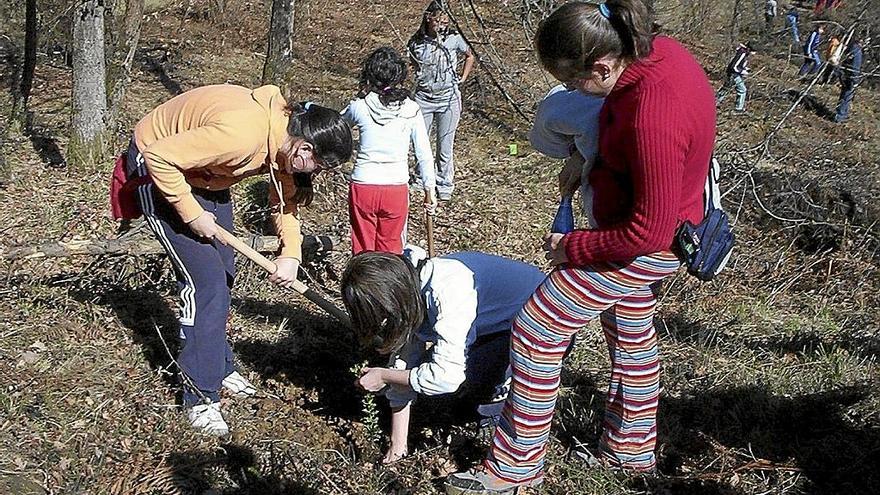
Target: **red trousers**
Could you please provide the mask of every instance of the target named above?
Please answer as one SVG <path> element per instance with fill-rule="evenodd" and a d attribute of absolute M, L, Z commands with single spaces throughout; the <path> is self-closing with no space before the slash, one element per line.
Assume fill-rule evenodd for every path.
<path fill-rule="evenodd" d="M 365 251 L 380 251 L 398 254 L 402 253 L 405 240 L 409 196 L 408 185 L 375 185 L 351 183 L 349 194 L 349 209 L 351 229 L 351 238 L 353 255 Z"/>

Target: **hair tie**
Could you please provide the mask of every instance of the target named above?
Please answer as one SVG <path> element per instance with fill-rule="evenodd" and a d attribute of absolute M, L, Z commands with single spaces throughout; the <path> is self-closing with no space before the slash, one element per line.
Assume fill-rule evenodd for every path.
<path fill-rule="evenodd" d="M 604 18 L 609 19 L 610 19 L 611 14 L 610 10 L 604 1 L 603 3 L 598 4 L 598 9 L 600 13 Z"/>
<path fill-rule="evenodd" d="M 310 108 L 313 104 L 314 103 L 310 101 L 303 103 L 303 107 L 305 111 L 309 111 Z"/>
<path fill-rule="evenodd" d="M 391 89 L 390 85 L 385 87 L 381 89 L 383 90 L 381 90 L 383 94 L 389 92 Z"/>

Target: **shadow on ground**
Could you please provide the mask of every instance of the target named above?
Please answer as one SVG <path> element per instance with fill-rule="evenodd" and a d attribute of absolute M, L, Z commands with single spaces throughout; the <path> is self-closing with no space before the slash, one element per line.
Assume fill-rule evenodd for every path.
<path fill-rule="evenodd" d="M 870 392 L 868 387 L 852 387 L 791 397 L 775 395 L 760 386 L 744 386 L 706 392 L 683 398 L 665 398 L 661 400 L 659 420 L 659 436 L 667 444 L 659 466 L 661 473 L 678 474 L 685 458 L 698 457 L 711 451 L 706 436 L 729 448 L 748 450 L 758 459 L 765 459 L 775 464 L 799 469 L 809 481 L 809 490 L 815 493 L 872 493 L 880 480 L 880 429 L 873 425 L 857 426 L 847 418 L 849 408 L 867 397 Z"/>
<path fill-rule="evenodd" d="M 271 378 L 284 380 L 313 393 L 305 394 L 305 408 L 317 414 L 352 419 L 360 414 L 360 394 L 354 387 L 355 378 L 349 369 L 364 359 L 358 346 L 350 331 L 330 317 L 305 310 L 295 305 L 280 303 L 270 303 L 252 298 L 235 298 L 232 303 L 237 313 L 247 317 L 265 318 L 268 323 L 278 325 L 287 320 L 283 334 L 274 340 L 243 340 L 235 343 L 234 352 L 239 359 L 266 379 Z"/>
<path fill-rule="evenodd" d="M 79 302 L 86 304 L 93 304 L 110 308 L 124 327 L 129 330 L 135 343 L 153 369 L 167 369 L 173 371 L 172 356 L 176 356 L 179 348 L 179 323 L 174 312 L 162 295 L 165 291 L 149 286 L 129 288 L 124 285 L 118 285 L 99 278 L 88 280 L 87 284 L 71 288 L 70 295 Z M 177 381 L 172 374 L 162 374 L 169 384 L 176 385 Z M 148 268 L 161 269 L 162 264 L 145 263 Z"/>
<path fill-rule="evenodd" d="M 261 472 L 261 467 L 253 451 L 248 447 L 231 444 L 226 444 L 214 452 L 194 451 L 171 454 L 166 461 L 172 470 L 171 476 L 176 489 L 183 493 L 207 493 L 211 488 L 212 480 L 218 477 L 228 477 L 238 487 L 233 489 L 223 489 L 222 494 L 261 495 L 291 494 L 302 495 L 310 495 L 322 493 L 303 482 L 285 478 L 291 471 L 284 471 L 284 467 L 295 467 L 299 464 L 284 451 L 270 451 L 266 460 L 268 474 Z"/>

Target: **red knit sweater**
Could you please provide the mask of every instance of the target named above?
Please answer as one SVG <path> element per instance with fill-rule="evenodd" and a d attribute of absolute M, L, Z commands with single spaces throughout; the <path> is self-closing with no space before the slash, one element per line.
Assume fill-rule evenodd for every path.
<path fill-rule="evenodd" d="M 622 261 L 671 248 L 677 226 L 685 219 L 697 223 L 703 219 L 703 191 L 714 144 L 716 120 L 714 94 L 704 71 L 691 54 L 674 39 L 657 36 L 650 55 L 626 68 L 606 100 L 600 115 L 599 152 L 589 180 L 594 191 L 593 212 L 600 228 L 570 232 L 563 240 L 568 258 L 574 266 L 599 262 Z"/>

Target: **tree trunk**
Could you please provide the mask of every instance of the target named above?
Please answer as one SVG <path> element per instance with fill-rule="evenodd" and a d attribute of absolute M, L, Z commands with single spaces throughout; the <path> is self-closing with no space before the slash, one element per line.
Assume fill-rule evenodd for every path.
<path fill-rule="evenodd" d="M 36 63 L 37 41 L 37 11 L 36 0 L 26 0 L 25 40 L 23 65 L 20 74 L 20 80 L 12 81 L 13 102 L 12 111 L 13 121 L 22 128 L 28 128 L 27 104 L 32 88 Z"/>
<path fill-rule="evenodd" d="M 262 79 L 263 84 L 277 84 L 285 93 L 288 85 L 288 80 L 294 56 L 293 47 L 295 20 L 295 0 L 273 0 L 268 43 L 267 55 L 263 70 Z"/>
<path fill-rule="evenodd" d="M 106 76 L 104 54 L 104 8 L 102 0 L 82 0 L 75 10 L 73 18 L 73 62 L 71 140 L 68 152 L 69 161 L 78 166 L 86 166 L 96 163 L 103 158 L 105 145 L 107 104 L 106 91 Z"/>
<path fill-rule="evenodd" d="M 731 43 L 734 47 L 738 43 L 741 15 L 741 6 L 742 0 L 735 0 L 733 7 L 733 15 L 730 28 Z"/>
<path fill-rule="evenodd" d="M 137 50 L 142 23 L 145 0 L 127 0 L 124 18 L 123 35 L 116 50 L 119 55 L 124 57 L 118 70 L 109 101 L 109 108 L 107 116 L 108 125 L 115 125 L 118 119 L 124 99 L 127 87 L 131 79 L 130 74 Z"/>

